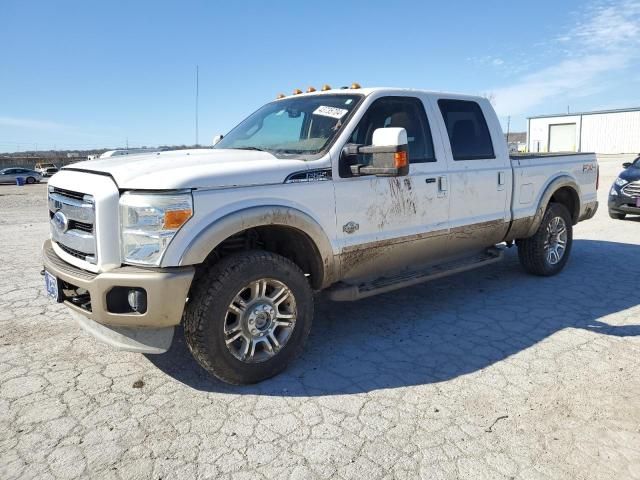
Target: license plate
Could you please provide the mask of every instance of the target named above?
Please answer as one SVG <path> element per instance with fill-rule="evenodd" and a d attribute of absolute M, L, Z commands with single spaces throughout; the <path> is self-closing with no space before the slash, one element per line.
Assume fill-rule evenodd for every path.
<path fill-rule="evenodd" d="M 53 299 L 57 302 L 60 302 L 59 296 L 58 279 L 53 275 L 46 271 L 44 272 L 45 280 L 45 284 L 47 295 Z"/>

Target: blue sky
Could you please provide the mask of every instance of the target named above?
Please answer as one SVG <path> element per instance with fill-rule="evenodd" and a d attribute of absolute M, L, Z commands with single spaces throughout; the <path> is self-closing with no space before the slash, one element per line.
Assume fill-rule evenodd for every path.
<path fill-rule="evenodd" d="M 210 143 L 213 134 L 226 132 L 241 119 L 280 92 L 326 83 L 338 86 L 357 81 L 366 86 L 399 86 L 490 95 L 505 127 L 507 115 L 512 117 L 512 130 L 525 130 L 525 116 L 545 113 L 640 106 L 640 0 L 549 1 L 524 2 L 472 1 L 430 2 L 405 0 L 356 2 L 323 0 L 318 2 L 113 1 L 32 1 L 2 0 L 0 10 L 0 151 L 52 148 L 89 148 L 129 146 L 194 143 L 195 65 L 200 70 L 200 144 Z"/>

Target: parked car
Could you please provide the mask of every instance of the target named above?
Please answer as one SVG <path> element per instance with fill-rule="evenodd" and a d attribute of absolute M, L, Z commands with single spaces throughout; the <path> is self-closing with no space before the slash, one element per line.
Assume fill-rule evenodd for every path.
<path fill-rule="evenodd" d="M 627 162 L 623 163 L 624 169 L 616 179 L 610 190 L 608 201 L 609 214 L 611 218 L 621 220 L 625 218 L 627 214 L 640 215 L 640 155 L 632 162 Z"/>
<path fill-rule="evenodd" d="M 42 176 L 40 173 L 33 170 L 22 168 L 6 168 L 1 170 L 0 171 L 0 183 L 16 183 L 17 177 L 22 177 L 26 183 L 31 184 L 41 182 Z"/>
<path fill-rule="evenodd" d="M 38 163 L 34 166 L 35 171 L 39 172 L 43 177 L 49 177 L 58 172 L 59 170 L 57 166 L 55 164 L 51 163 Z"/>
<path fill-rule="evenodd" d="M 48 182 L 51 237 L 43 246 L 46 291 L 57 301 L 65 304 L 86 330 L 115 347 L 145 353 L 164 353 L 172 342 L 175 326 L 183 323 L 186 343 L 200 365 L 223 381 L 236 384 L 257 382 L 281 372 L 302 350 L 314 315 L 314 291 L 323 291 L 336 302 L 357 300 L 500 261 L 504 245 L 517 245 L 521 264 L 530 273 L 546 277 L 563 271 L 572 249 L 572 226 L 596 214 L 598 167 L 595 154 L 529 155 L 510 157 L 500 123 L 489 101 L 485 98 L 403 89 L 353 87 L 283 97 L 258 109 L 211 148 L 165 152 L 85 161 L 63 169 Z"/>

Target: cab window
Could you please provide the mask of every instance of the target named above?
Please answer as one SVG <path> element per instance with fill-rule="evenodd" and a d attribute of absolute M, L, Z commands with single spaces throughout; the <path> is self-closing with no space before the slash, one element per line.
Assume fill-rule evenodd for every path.
<path fill-rule="evenodd" d="M 494 150 L 489 130 L 483 113 L 478 103 L 471 101 L 467 101 L 447 99 L 439 99 L 438 104 L 447 130 L 454 161 L 489 159 L 495 158 Z"/>
<path fill-rule="evenodd" d="M 381 98 L 373 102 L 351 135 L 349 143 L 364 145 L 371 145 L 374 131 L 379 128 L 396 127 L 404 128 L 407 133 L 409 160 L 410 164 L 436 161 L 431 133 L 423 104 L 417 97 L 390 97 Z M 359 155 L 357 160 L 353 159 L 349 162 L 342 162 L 340 170 L 340 177 L 351 177 L 350 164 L 356 162 L 364 164 L 370 163 L 370 155 Z"/>

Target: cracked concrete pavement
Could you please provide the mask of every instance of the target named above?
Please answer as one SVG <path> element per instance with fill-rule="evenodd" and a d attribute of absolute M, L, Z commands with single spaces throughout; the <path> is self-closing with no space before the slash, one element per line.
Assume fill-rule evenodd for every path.
<path fill-rule="evenodd" d="M 48 231 L 44 185 L 29 187 L 0 186 L 0 479 L 27 478 L 129 478 L 444 479 L 640 479 L 640 220 L 615 221 L 607 218 L 606 193 L 621 165 L 619 160 L 603 161 L 598 217 L 576 227 L 574 248 L 565 272 L 551 279 L 528 276 L 519 267 L 515 248 L 508 251 L 504 262 L 476 271 L 355 303 L 337 304 L 319 299 L 314 327 L 304 355 L 283 375 L 252 387 L 229 387 L 210 378 L 192 361 L 178 332 L 172 350 L 158 357 L 114 351 L 82 332 L 62 306 L 51 303 L 44 294 L 39 248 Z"/>

